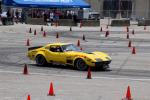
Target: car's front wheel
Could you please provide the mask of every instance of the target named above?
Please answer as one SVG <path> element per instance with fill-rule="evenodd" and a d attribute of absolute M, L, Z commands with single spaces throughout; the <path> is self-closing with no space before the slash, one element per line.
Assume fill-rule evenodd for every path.
<path fill-rule="evenodd" d="M 44 56 L 42 55 L 37 55 L 35 61 L 36 59 L 36 64 L 39 66 L 43 66 L 47 64 L 47 62 Z"/>
<path fill-rule="evenodd" d="M 81 71 L 84 71 L 88 69 L 88 67 L 84 60 L 82 59 L 78 59 L 75 64 L 76 68 Z"/>

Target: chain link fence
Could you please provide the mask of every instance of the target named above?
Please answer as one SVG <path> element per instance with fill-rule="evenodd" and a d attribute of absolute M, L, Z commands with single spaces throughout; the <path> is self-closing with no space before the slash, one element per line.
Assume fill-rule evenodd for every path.
<path fill-rule="evenodd" d="M 113 19 L 124 18 L 136 20 L 141 19 L 149 19 L 150 17 L 150 11 L 144 11 L 140 10 L 142 11 L 135 10 L 137 11 L 127 10 L 119 10 L 121 11 L 115 10 L 104 10 L 99 12 L 101 12 L 101 16 L 100 14 L 101 18 L 103 18 L 107 17 L 105 18 L 109 17 Z"/>
<path fill-rule="evenodd" d="M 148 10 L 149 11 L 139 10 L 134 10 L 136 11 L 130 10 L 119 10 L 121 11 L 117 10 L 101 10 L 100 12 L 101 24 L 105 24 L 109 25 L 111 24 L 111 20 L 116 19 L 125 19 L 130 20 L 132 26 L 132 24 L 138 24 L 138 22 L 143 23 L 147 22 L 147 20 L 149 24 L 150 16 L 150 11 Z M 102 21 L 105 20 L 105 23 Z"/>

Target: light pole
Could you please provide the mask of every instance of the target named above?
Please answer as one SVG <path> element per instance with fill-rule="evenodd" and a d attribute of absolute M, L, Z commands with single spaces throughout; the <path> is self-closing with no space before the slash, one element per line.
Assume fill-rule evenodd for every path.
<path fill-rule="evenodd" d="M 117 18 L 120 19 L 121 17 L 121 0 L 119 0 L 118 5 L 118 9 Z"/>
<path fill-rule="evenodd" d="M 121 1 L 119 0 L 119 20 L 121 17 Z"/>
<path fill-rule="evenodd" d="M 100 1 L 102 0 L 98 0 L 99 2 L 99 27 L 101 25 L 100 22 L 101 16 L 100 18 L 101 14 L 100 16 L 101 8 L 101 2 Z"/>
<path fill-rule="evenodd" d="M 131 15 L 134 19 L 135 15 L 135 0 L 132 0 L 132 13 Z"/>

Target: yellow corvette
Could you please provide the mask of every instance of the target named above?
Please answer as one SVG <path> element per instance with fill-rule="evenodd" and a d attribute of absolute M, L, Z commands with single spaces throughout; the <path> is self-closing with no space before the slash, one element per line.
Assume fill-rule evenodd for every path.
<path fill-rule="evenodd" d="M 36 64 L 39 66 L 43 66 L 48 63 L 55 63 L 65 65 L 70 65 L 75 67 L 79 70 L 84 71 L 82 70 L 87 70 L 88 67 L 99 67 L 99 68 L 104 70 L 108 68 L 111 61 L 111 57 L 105 53 L 101 52 L 85 52 L 81 50 L 76 46 L 74 44 L 66 43 L 54 43 L 50 44 L 45 45 L 47 46 L 30 47 L 28 50 L 27 56 L 32 60 L 36 61 Z"/>

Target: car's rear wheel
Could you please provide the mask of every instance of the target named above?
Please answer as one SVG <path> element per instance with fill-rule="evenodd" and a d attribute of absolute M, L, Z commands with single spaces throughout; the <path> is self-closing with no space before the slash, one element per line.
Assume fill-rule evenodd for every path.
<path fill-rule="evenodd" d="M 36 64 L 39 66 L 43 66 L 47 64 L 47 62 L 44 56 L 42 55 L 37 55 L 35 61 L 36 59 Z"/>
<path fill-rule="evenodd" d="M 81 71 L 84 71 L 88 69 L 88 67 L 84 60 L 82 59 L 78 59 L 75 64 L 76 68 Z"/>

